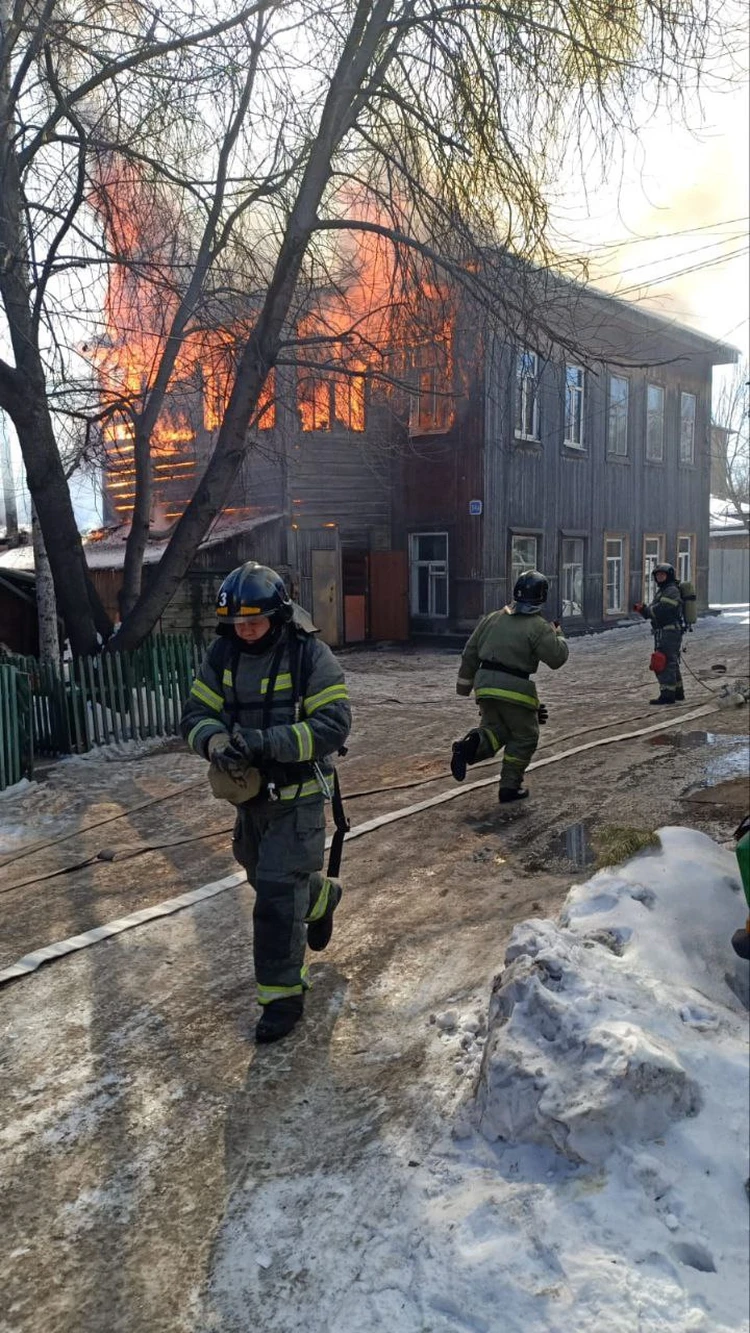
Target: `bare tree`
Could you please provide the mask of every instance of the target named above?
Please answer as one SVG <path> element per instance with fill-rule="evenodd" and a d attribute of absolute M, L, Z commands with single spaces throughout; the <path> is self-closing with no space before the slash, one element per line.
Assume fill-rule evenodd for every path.
<path fill-rule="evenodd" d="M 735 366 L 732 375 L 724 380 L 714 403 L 711 437 L 711 493 L 730 501 L 738 516 L 750 527 L 750 435 L 750 367 L 746 361 Z"/>
<path fill-rule="evenodd" d="M 83 415 L 94 412 L 96 377 L 71 384 L 70 290 L 82 293 L 88 327 L 108 268 L 126 267 L 142 291 L 163 292 L 164 303 L 146 375 L 108 408 L 129 414 L 135 464 L 134 506 L 126 569 L 126 615 L 114 642 L 126 648 L 142 640 L 173 595 L 206 531 L 222 507 L 248 448 L 248 432 L 270 372 L 280 359 L 319 362 L 310 350 L 326 331 L 305 322 L 311 294 L 341 282 L 355 237 L 377 238 L 387 250 L 388 291 L 372 293 L 371 308 L 353 336 L 329 338 L 329 362 L 357 375 L 365 348 L 378 359 L 377 309 L 399 312 L 416 290 L 454 284 L 514 329 L 525 316 L 523 281 L 508 282 L 509 262 L 559 263 L 550 232 L 548 202 L 560 165 L 578 147 L 582 158 L 636 126 L 640 92 L 678 104 L 691 77 L 698 75 L 721 36 L 712 16 L 694 0 L 677 8 L 652 0 L 602 7 L 597 0 L 547 0 L 533 8 L 470 0 L 264 0 L 224 23 L 202 28 L 189 0 L 178 0 L 167 23 L 150 5 L 94 4 L 81 19 L 58 0 L 47 0 L 41 11 L 19 0 L 6 34 L 5 84 L 0 79 L 0 187 L 11 184 L 0 227 L 0 288 L 9 324 L 15 319 L 15 367 L 0 365 L 0 396 L 26 439 L 27 466 L 59 591 L 68 573 L 78 582 L 61 607 L 75 619 L 83 561 L 68 519 L 53 533 L 48 487 L 58 480 L 49 421 L 40 447 L 23 416 L 22 399 L 41 402 L 48 418 L 81 394 Z M 139 590 L 143 548 L 149 528 L 153 436 L 186 346 L 221 303 L 233 314 L 225 325 L 242 334 L 213 454 L 146 592 Z M 102 162 L 135 164 L 151 197 L 167 197 L 186 243 L 171 254 L 111 246 L 112 231 L 92 220 L 113 204 Z M 75 639 L 91 642 L 90 616 Z"/>
<path fill-rule="evenodd" d="M 53 572 L 58 601 L 74 652 L 91 652 L 112 628 L 89 581 L 58 444 L 58 414 L 96 387 L 90 376 L 75 384 L 75 365 L 81 361 L 75 331 L 81 312 L 89 312 L 109 256 L 102 249 L 91 220 L 92 157 L 113 150 L 135 154 L 148 164 L 155 145 L 177 140 L 189 160 L 193 149 L 181 100 L 190 108 L 231 84 L 230 70 L 243 72 L 247 39 L 244 25 L 263 5 L 252 4 L 220 21 L 207 21 L 197 0 L 165 18 L 152 4 L 95 3 L 82 7 L 67 0 L 0 0 L 0 300 L 14 363 L 0 359 L 0 403 L 16 425 L 29 486 Z M 157 168 L 168 177 L 170 156 L 166 151 Z M 200 288 L 200 248 L 194 285 Z"/>

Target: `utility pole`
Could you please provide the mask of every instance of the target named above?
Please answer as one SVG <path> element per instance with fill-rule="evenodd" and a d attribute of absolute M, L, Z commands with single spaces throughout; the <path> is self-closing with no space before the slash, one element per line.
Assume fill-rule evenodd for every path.
<path fill-rule="evenodd" d="M 19 535 L 17 503 L 12 463 L 10 451 L 10 443 L 5 422 L 5 414 L 0 411 L 0 492 L 2 496 L 5 514 L 6 536 L 9 545 L 17 544 Z"/>

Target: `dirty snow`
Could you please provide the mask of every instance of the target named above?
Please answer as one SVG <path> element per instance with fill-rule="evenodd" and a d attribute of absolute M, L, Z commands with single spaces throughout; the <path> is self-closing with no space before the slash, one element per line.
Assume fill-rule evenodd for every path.
<path fill-rule="evenodd" d="M 659 1333 L 739 1333 L 747 1328 L 748 1177 L 748 1107 L 747 1024 L 730 937 L 744 913 L 735 857 L 703 834 L 682 828 L 661 829 L 661 848 L 572 889 L 559 922 L 531 920 L 515 930 L 487 1012 L 479 1005 L 463 1012 L 459 1003 L 431 1015 L 432 1030 L 446 1062 L 464 1074 L 462 1101 L 437 1096 L 418 1124 L 379 1128 L 379 1135 L 347 1164 L 345 1137 L 340 1167 L 244 1178 L 230 1203 L 216 1246 L 210 1287 L 196 1302 L 196 1329 L 232 1333 L 272 1310 L 274 1333 L 352 1333 L 428 1333 Z"/>

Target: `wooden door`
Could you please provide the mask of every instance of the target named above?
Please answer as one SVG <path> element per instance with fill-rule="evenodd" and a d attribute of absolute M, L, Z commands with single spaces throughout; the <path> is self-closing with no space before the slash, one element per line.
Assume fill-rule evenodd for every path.
<path fill-rule="evenodd" d="M 370 562 L 370 638 L 377 641 L 406 641 L 409 637 L 408 575 L 408 560 L 406 551 L 372 551 L 369 558 Z"/>
<path fill-rule="evenodd" d="M 312 609 L 313 619 L 324 641 L 333 647 L 341 642 L 341 597 L 340 574 L 340 551 L 336 549 L 312 549 L 311 554 L 312 594 Z"/>

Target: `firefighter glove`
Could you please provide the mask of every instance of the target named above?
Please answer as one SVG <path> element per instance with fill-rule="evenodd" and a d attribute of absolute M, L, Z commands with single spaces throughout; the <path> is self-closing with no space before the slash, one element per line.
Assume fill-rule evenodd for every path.
<path fill-rule="evenodd" d="M 238 777 L 244 774 L 248 768 L 253 766 L 262 751 L 262 734 L 258 732 L 250 733 L 252 739 L 248 739 L 241 731 L 237 730 L 230 736 L 228 732 L 210 739 L 207 746 L 211 762 L 218 771 L 233 777 Z"/>
<path fill-rule="evenodd" d="M 548 720 L 549 714 L 546 704 L 540 703 L 537 711 L 538 715 L 538 721 L 540 725 L 546 724 Z"/>

